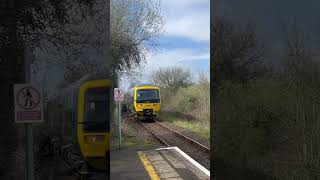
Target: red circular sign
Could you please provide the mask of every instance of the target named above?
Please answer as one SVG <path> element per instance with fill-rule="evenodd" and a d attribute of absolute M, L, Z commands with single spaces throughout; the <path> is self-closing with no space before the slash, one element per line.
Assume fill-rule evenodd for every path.
<path fill-rule="evenodd" d="M 40 101 L 40 94 L 35 88 L 31 87 L 25 87 L 21 89 L 20 89 L 17 94 L 16 101 L 17 103 L 22 109 L 29 110 L 33 109 L 39 105 Z"/>

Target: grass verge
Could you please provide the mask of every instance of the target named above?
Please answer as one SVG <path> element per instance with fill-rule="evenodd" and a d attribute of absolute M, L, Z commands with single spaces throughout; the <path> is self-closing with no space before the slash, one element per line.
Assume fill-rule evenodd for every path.
<path fill-rule="evenodd" d="M 161 119 L 171 123 L 174 124 L 174 125 L 187 130 L 193 132 L 199 136 L 205 138 L 205 139 L 209 139 L 210 137 L 210 126 L 209 121 L 190 120 L 186 120 L 179 115 L 175 113 L 163 112 L 162 112 L 160 116 Z"/>
<path fill-rule="evenodd" d="M 124 134 L 122 134 L 122 139 L 121 146 L 124 147 L 128 148 L 133 147 L 142 147 L 149 148 L 154 146 L 155 145 L 151 142 L 147 140 L 143 139 L 140 138 L 135 136 Z M 114 135 L 113 137 L 112 135 L 112 147 L 117 148 L 119 144 L 119 141 L 118 136 Z"/>
<path fill-rule="evenodd" d="M 142 147 L 146 147 L 146 148 L 154 146 L 155 145 L 151 142 L 147 140 L 142 139 L 135 136 L 128 135 L 124 135 L 123 140 L 123 145 L 127 147 L 138 147 L 136 146 Z"/>

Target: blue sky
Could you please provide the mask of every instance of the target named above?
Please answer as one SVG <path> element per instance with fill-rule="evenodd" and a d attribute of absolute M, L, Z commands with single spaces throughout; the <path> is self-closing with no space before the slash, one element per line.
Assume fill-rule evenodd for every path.
<path fill-rule="evenodd" d="M 209 77 L 210 53 L 210 0 L 162 0 L 161 3 L 162 13 L 166 23 L 164 27 L 164 33 L 158 42 L 159 46 L 157 51 L 151 52 L 147 52 L 146 57 L 147 57 L 147 61 L 141 69 L 142 71 L 143 81 L 149 81 L 150 73 L 160 67 L 178 65 L 188 68 L 196 74 L 197 71 L 206 71 Z"/>
<path fill-rule="evenodd" d="M 146 52 L 146 61 L 140 69 L 142 73 L 143 81 L 148 83 L 151 72 L 152 72 L 163 66 L 169 66 L 178 65 L 190 69 L 195 75 L 197 71 L 205 71 L 209 77 L 210 53 L 210 0 L 161 0 L 162 14 L 165 20 L 164 33 L 160 38 L 158 42 L 159 46 L 157 50 L 153 52 Z M 54 67 L 51 66 L 51 70 L 57 82 L 52 81 L 48 82 L 52 86 L 56 85 L 63 77 L 63 73 L 59 70 L 56 71 Z M 49 55 L 45 52 L 39 53 L 36 54 L 39 59 L 56 59 L 55 55 Z M 124 79 L 127 77 L 123 77 L 121 85 L 125 90 L 128 83 Z"/>

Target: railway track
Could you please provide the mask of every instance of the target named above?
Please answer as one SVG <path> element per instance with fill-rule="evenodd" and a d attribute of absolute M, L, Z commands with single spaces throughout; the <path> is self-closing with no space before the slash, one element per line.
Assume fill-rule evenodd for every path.
<path fill-rule="evenodd" d="M 155 137 L 163 144 L 167 146 L 176 146 L 178 147 L 196 161 L 209 170 L 210 170 L 210 148 L 209 148 L 190 138 L 157 121 L 154 121 L 154 123 L 147 123 L 139 122 L 141 126 L 143 126 L 151 134 Z"/>

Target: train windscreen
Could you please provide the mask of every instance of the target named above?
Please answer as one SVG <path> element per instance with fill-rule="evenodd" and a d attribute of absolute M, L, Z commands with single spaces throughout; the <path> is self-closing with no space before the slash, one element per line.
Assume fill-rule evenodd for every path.
<path fill-rule="evenodd" d="M 159 103 L 160 101 L 159 95 L 159 91 L 156 89 L 140 89 L 142 90 L 137 90 L 136 95 L 136 102 L 139 103 Z"/>
<path fill-rule="evenodd" d="M 110 129 L 110 99 L 109 92 L 110 94 L 110 89 L 106 88 L 94 88 L 92 89 L 87 90 L 85 96 L 85 116 L 83 124 L 84 124 L 84 131 L 89 132 L 102 132 L 109 131 Z"/>

